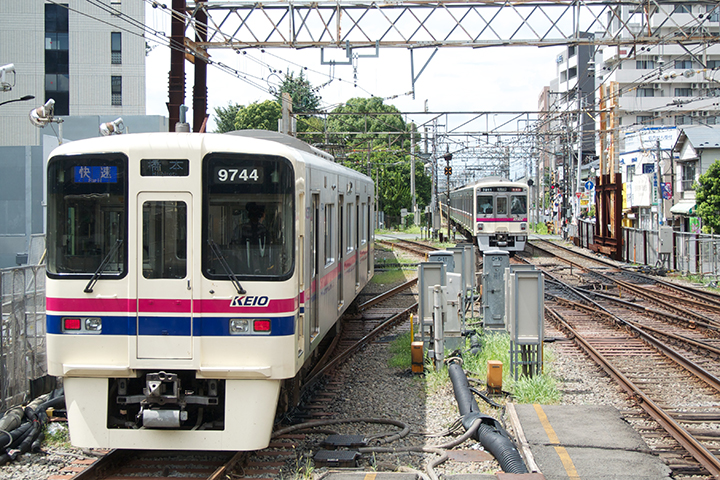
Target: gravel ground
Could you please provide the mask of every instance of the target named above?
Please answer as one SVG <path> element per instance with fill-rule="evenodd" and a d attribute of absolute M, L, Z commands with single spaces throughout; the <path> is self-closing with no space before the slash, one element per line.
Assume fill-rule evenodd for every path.
<path fill-rule="evenodd" d="M 426 377 L 413 375 L 409 371 L 388 367 L 389 342 L 374 343 L 340 367 L 334 378 L 343 385 L 343 389 L 328 406 L 328 411 L 336 413 L 333 418 L 363 418 L 399 420 L 409 425 L 413 434 L 390 445 L 396 448 L 400 447 L 441 444 L 455 437 L 427 437 L 416 435 L 422 432 L 441 432 L 449 428 L 459 416 L 450 381 L 433 386 Z M 603 372 L 585 357 L 566 344 L 546 346 L 555 351 L 553 363 L 545 366 L 558 380 L 563 395 L 560 403 L 613 405 L 623 412 L 633 413 L 638 411 Z M 93 459 L 92 452 L 85 452 L 65 444 L 45 445 L 42 453 L 24 455 L 9 464 L 0 467 L 0 478 L 16 480 L 36 480 L 59 474 L 61 469 L 79 459 Z M 426 461 L 438 458 L 435 454 L 408 453 L 396 454 L 364 454 L 359 462 L 360 468 L 381 471 L 404 470 L 424 470 Z M 309 434 L 297 450 L 298 458 L 283 468 L 282 478 L 320 478 L 327 472 L 326 468 L 303 468 L 317 451 L 325 435 Z M 463 473 L 494 473 L 500 469 L 495 459 L 470 463 L 450 459 L 434 469 L 440 475 Z M 351 423 L 328 427 L 337 433 L 371 435 L 399 430 L 395 426 L 360 423 Z M 483 449 L 475 440 L 468 440 L 455 449 L 479 451 Z M 496 418 L 502 418 L 502 412 L 479 401 L 481 409 Z M 365 292 L 384 291 L 393 286 L 370 284 Z M 375 255 L 382 259 L 396 254 L 378 249 Z M 546 337 L 561 336 L 558 332 L 550 330 Z M 639 425 L 646 420 L 636 419 Z M 410 271 L 408 277 L 415 273 Z"/>

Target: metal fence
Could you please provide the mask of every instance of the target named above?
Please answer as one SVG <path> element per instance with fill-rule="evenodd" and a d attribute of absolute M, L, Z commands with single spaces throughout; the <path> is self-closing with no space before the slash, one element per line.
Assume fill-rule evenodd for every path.
<path fill-rule="evenodd" d="M 664 255 L 659 254 L 660 246 L 660 239 L 658 231 L 627 228 L 623 228 L 622 258 L 625 262 L 656 267 L 662 267 L 688 274 L 716 277 L 720 277 L 720 236 L 707 234 L 700 234 L 680 232 L 673 232 L 671 253 Z M 582 247 L 587 248 L 593 243 L 593 233 L 594 225 L 589 222 L 580 222 L 577 231 L 577 244 Z"/>
<path fill-rule="evenodd" d="M 0 288 L 2 303 L 2 326 L 0 330 L 0 412 L 27 401 L 30 394 L 30 381 L 41 377 L 47 373 L 45 330 L 45 266 L 42 265 L 0 269 Z"/>

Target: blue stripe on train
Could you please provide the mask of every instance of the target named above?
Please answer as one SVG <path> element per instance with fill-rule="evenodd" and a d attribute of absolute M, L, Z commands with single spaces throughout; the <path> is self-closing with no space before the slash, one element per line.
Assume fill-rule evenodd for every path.
<path fill-rule="evenodd" d="M 190 332 L 190 319 L 186 317 L 141 317 L 140 335 L 161 335 L 188 336 Z M 192 336 L 230 336 L 229 327 L 230 317 L 195 317 L 193 321 Z M 99 316 L 102 320 L 102 335 L 123 335 L 134 336 L 138 334 L 137 325 L 137 317 Z M 294 335 L 295 316 L 271 318 L 271 329 L 270 336 Z M 93 335 L 98 333 L 81 331 L 63 332 L 61 320 L 69 316 L 46 315 L 46 328 L 48 334 L 67 334 L 76 335 L 80 334 Z M 244 335 L 261 336 L 269 334 L 258 333 Z"/>

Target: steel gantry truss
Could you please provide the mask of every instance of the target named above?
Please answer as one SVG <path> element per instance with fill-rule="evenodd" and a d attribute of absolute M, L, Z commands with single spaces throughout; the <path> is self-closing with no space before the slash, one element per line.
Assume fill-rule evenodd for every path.
<path fill-rule="evenodd" d="M 188 2 L 188 11 L 194 19 L 196 12 L 204 10 L 211 22 L 207 41 L 196 44 L 198 49 L 219 48 L 240 49 L 262 47 L 287 48 L 330 47 L 350 49 L 365 47 L 425 48 L 430 47 L 548 46 L 572 44 L 615 45 L 655 44 L 662 41 L 682 44 L 713 43 L 719 41 L 703 28 L 708 16 L 689 14 L 693 20 L 679 23 L 669 17 L 676 5 L 718 5 L 715 0 L 587 0 L 441 1 L 419 0 L 378 2 L 364 1 L 302 1 L 206 1 Z M 658 33 L 662 27 L 676 27 L 681 34 L 670 38 L 660 38 Z M 636 13 L 624 19 L 617 12 L 623 6 L 632 7 Z M 652 18 L 659 13 L 665 13 L 661 22 Z M 583 37 L 582 32 L 596 33 L 594 38 Z"/>

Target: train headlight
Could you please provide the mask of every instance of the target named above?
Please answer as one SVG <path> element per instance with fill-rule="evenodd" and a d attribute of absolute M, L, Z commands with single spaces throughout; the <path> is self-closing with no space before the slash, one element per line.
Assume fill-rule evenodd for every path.
<path fill-rule="evenodd" d="M 100 318 L 89 318 L 85 319 L 85 330 L 93 332 L 101 332 L 102 330 L 102 319 Z"/>
<path fill-rule="evenodd" d="M 520 222 L 520 227 L 521 231 L 525 231 L 527 228 L 527 223 L 523 223 L 525 222 L 521 223 Z"/>
<path fill-rule="evenodd" d="M 249 321 L 245 319 L 231 319 L 229 323 L 229 330 L 231 335 L 236 335 L 250 332 L 249 331 Z"/>
<path fill-rule="evenodd" d="M 484 225 L 481 223 L 477 223 L 477 229 L 478 231 L 482 231 L 484 229 Z"/>

